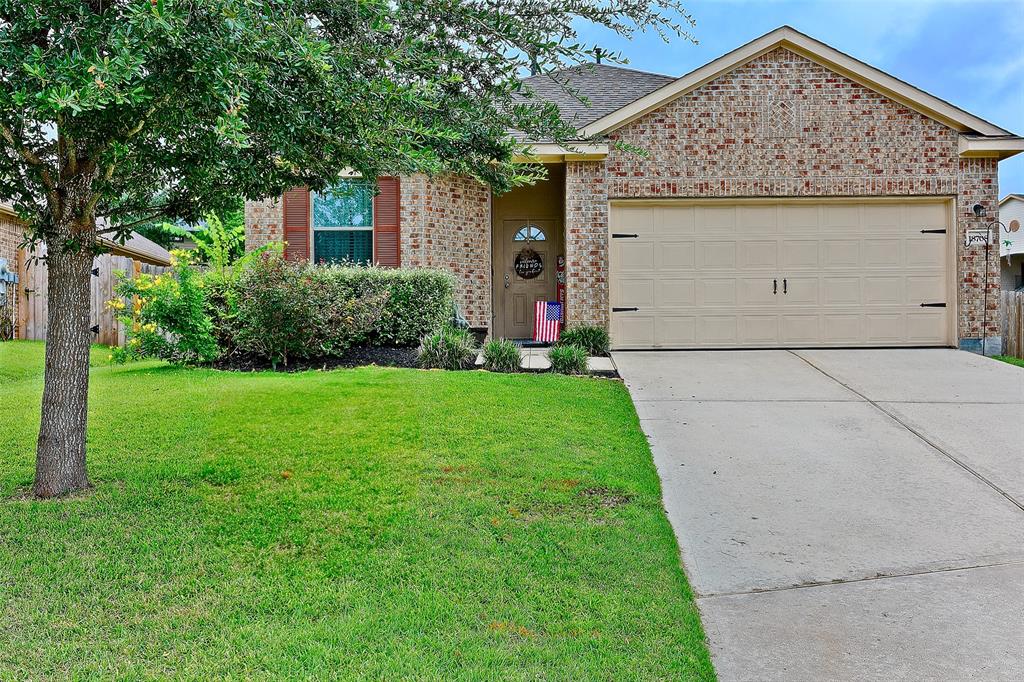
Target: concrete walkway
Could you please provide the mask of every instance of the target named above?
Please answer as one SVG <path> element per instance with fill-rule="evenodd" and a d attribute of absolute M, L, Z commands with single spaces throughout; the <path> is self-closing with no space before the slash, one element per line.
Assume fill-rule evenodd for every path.
<path fill-rule="evenodd" d="M 664 499 L 703 618 L 720 680 L 1024 679 L 1024 370 L 957 350 L 618 352 L 613 358 L 633 397 L 663 484 Z"/>

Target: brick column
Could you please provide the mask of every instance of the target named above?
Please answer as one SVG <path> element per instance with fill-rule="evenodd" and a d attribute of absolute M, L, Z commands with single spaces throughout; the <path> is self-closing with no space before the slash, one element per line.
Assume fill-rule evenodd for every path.
<path fill-rule="evenodd" d="M 964 245 L 966 233 L 971 229 L 986 229 L 998 216 L 998 201 L 997 160 L 993 158 L 959 159 L 958 175 L 957 222 L 956 236 L 958 289 L 958 333 L 961 349 L 981 351 L 982 326 L 985 319 L 985 245 L 978 244 L 968 247 Z M 987 347 L 990 354 L 1001 351 L 1001 331 L 999 301 L 1000 293 L 999 236 L 997 230 L 990 230 L 987 313 Z M 981 218 L 976 217 L 973 210 L 974 204 L 981 204 L 986 210 Z"/>
<path fill-rule="evenodd" d="M 566 165 L 565 192 L 565 211 L 567 318 L 568 323 L 594 324 L 607 327 L 609 298 L 608 283 L 608 265 L 609 211 L 605 161 L 568 161 Z"/>

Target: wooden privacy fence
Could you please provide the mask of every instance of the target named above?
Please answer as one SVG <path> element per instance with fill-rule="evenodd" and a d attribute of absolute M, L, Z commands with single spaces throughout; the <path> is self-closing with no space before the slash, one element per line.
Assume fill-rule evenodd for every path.
<path fill-rule="evenodd" d="M 115 297 L 116 273 L 123 270 L 131 278 L 140 273 L 156 274 L 165 273 L 169 268 L 149 264 L 123 256 L 107 253 L 94 258 L 90 298 L 90 325 L 92 329 L 94 342 L 107 345 L 123 345 L 125 341 L 124 330 L 114 312 L 105 303 Z M 45 247 L 41 246 L 33 253 L 20 250 L 18 261 L 19 276 L 18 293 L 19 297 L 18 316 L 19 339 L 45 340 L 47 333 L 48 305 L 47 300 L 47 268 L 40 256 L 45 255 Z"/>
<path fill-rule="evenodd" d="M 1001 304 L 1003 313 L 1002 318 L 1002 330 L 1003 354 L 1019 358 L 1024 358 L 1024 291 L 1003 291 Z"/>

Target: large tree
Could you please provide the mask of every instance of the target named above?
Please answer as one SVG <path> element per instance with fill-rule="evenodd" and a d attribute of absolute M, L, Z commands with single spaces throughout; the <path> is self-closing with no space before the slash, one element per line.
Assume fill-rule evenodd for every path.
<path fill-rule="evenodd" d="M 292 185 L 321 188 L 347 167 L 368 176 L 442 171 L 469 174 L 501 191 L 531 175 L 512 161 L 517 148 L 507 131 L 516 129 L 533 138 L 571 139 L 574 133 L 552 109 L 522 91 L 521 77 L 530 67 L 551 70 L 592 57 L 593 47 L 577 40 L 576 26 L 595 23 L 622 35 L 650 28 L 665 37 L 680 36 L 689 19 L 674 0 L 0 0 L 0 200 L 12 203 L 29 227 L 30 240 L 45 243 L 49 280 L 48 340 L 34 491 L 40 497 L 60 496 L 88 486 L 85 448 L 89 345 L 89 276 L 101 233 L 124 239 L 134 226 L 160 219 L 196 221 L 203 212 L 224 210 L 239 196 L 255 198 L 278 195 Z"/>

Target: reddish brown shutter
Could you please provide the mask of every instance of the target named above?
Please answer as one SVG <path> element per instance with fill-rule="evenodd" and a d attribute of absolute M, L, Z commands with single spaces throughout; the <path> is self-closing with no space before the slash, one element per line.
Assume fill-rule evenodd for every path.
<path fill-rule="evenodd" d="M 284 239 L 286 243 L 285 252 L 285 258 L 289 260 L 308 260 L 310 256 L 310 193 L 307 187 L 298 187 L 285 191 L 282 199 L 283 227 Z"/>
<path fill-rule="evenodd" d="M 374 198 L 374 262 L 384 267 L 399 267 L 401 263 L 400 250 L 400 182 L 398 177 L 378 177 L 379 194 Z"/>

